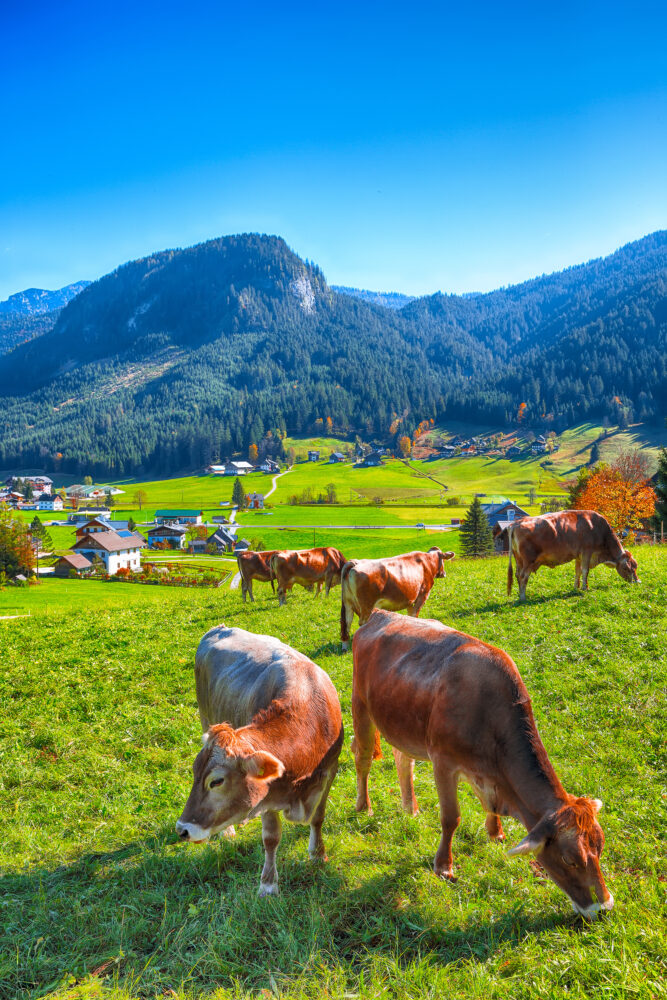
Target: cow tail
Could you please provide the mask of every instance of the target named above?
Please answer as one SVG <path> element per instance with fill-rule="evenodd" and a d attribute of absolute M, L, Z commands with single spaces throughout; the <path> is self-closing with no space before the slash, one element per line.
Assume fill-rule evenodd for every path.
<path fill-rule="evenodd" d="M 381 747 L 380 734 L 379 730 L 376 727 L 374 741 L 373 760 L 383 759 L 383 755 Z"/>
<path fill-rule="evenodd" d="M 512 543 L 512 532 L 513 526 L 511 523 L 507 528 L 509 547 L 509 558 L 507 580 L 507 591 L 508 597 L 511 593 L 513 584 L 513 565 L 512 560 L 513 556 Z"/>

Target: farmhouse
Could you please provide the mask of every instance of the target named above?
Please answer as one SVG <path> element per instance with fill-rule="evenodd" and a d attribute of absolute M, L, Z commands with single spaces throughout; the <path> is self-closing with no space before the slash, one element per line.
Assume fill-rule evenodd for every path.
<path fill-rule="evenodd" d="M 76 552 L 84 556 L 92 562 L 96 556 L 103 561 L 107 575 L 114 575 L 121 569 L 140 570 L 140 550 L 147 545 L 145 541 L 140 535 L 125 530 L 122 534 L 110 530 L 83 535 L 72 547 L 71 552 Z"/>
<path fill-rule="evenodd" d="M 94 518 L 101 518 L 109 520 L 111 515 L 110 509 L 105 507 L 96 507 L 86 506 L 69 515 L 68 518 L 68 523 L 73 523 L 75 524 L 85 522 Z"/>
<path fill-rule="evenodd" d="M 382 454 L 378 451 L 368 453 L 362 461 L 357 463 L 355 467 L 375 467 L 383 465 Z"/>
<path fill-rule="evenodd" d="M 336 463 L 345 462 L 345 457 L 343 453 L 337 452 L 332 452 L 329 459 L 329 463 Z"/>
<path fill-rule="evenodd" d="M 308 462 L 318 462 L 320 458 L 320 452 L 317 450 L 308 450 Z"/>
<path fill-rule="evenodd" d="M 264 509 L 264 494 L 254 492 L 247 495 L 246 498 L 246 505 L 247 509 L 252 510 Z"/>
<path fill-rule="evenodd" d="M 506 454 L 509 457 L 513 457 L 517 456 L 521 454 L 521 449 L 516 445 L 512 445 L 507 449 Z"/>
<path fill-rule="evenodd" d="M 205 472 L 209 474 L 218 475 L 225 475 L 225 468 L 226 468 L 224 464 L 213 464 L 206 467 Z"/>
<path fill-rule="evenodd" d="M 165 543 L 172 549 L 185 549 L 187 528 L 183 525 L 175 524 L 163 524 L 149 530 L 146 535 L 149 548 L 154 548 Z"/>
<path fill-rule="evenodd" d="M 527 516 L 529 513 L 510 500 L 505 500 L 498 503 L 481 504 L 481 507 L 486 516 L 491 528 L 501 521 L 505 521 L 509 523 Z"/>
<path fill-rule="evenodd" d="M 258 467 L 260 471 L 273 474 L 277 473 L 281 470 L 279 464 L 270 458 L 265 458 Z"/>
<path fill-rule="evenodd" d="M 216 548 L 219 554 L 232 551 L 236 543 L 235 526 L 229 526 L 234 529 L 233 531 L 228 528 L 219 527 L 206 539 L 205 546 L 212 546 Z"/>
<path fill-rule="evenodd" d="M 177 523 L 184 524 L 202 524 L 203 512 L 192 509 L 163 509 L 156 511 L 155 520 L 157 525 Z"/>

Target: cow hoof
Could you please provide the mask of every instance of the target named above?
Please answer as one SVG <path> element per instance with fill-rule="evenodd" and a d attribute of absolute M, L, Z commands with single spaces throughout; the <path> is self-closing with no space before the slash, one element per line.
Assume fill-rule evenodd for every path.
<path fill-rule="evenodd" d="M 275 896 L 279 895 L 279 888 L 277 883 L 273 883 L 269 884 L 260 884 L 258 892 L 258 897 L 262 898 L 270 896 Z"/>
<path fill-rule="evenodd" d="M 349 648 L 349 643 L 347 642 L 343 642 L 342 645 L 342 651 L 343 653 L 348 652 Z"/>
<path fill-rule="evenodd" d="M 226 828 L 223 832 L 223 837 L 234 838 L 236 835 L 235 827 L 233 825 Z"/>
<path fill-rule="evenodd" d="M 452 868 L 447 870 L 439 871 L 435 871 L 435 875 L 441 880 L 449 882 L 453 884 L 458 881 L 458 877 L 454 875 Z"/>

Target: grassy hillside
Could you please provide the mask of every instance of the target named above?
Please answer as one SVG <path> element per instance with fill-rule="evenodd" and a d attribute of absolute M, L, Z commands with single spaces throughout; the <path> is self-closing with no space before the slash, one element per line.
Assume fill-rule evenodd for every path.
<path fill-rule="evenodd" d="M 667 921 L 665 917 L 665 697 L 667 552 L 640 551 L 641 586 L 629 587 L 605 567 L 593 571 L 591 592 L 582 597 L 572 591 L 572 566 L 542 572 L 533 583 L 525 607 L 505 598 L 505 560 L 453 561 L 423 612 L 503 647 L 514 657 L 532 696 L 538 725 L 552 761 L 569 792 L 601 797 L 606 844 L 602 865 L 617 906 L 608 918 L 589 926 L 575 919 L 566 897 L 523 859 L 513 859 L 485 837 L 484 815 L 466 785 L 461 788 L 462 823 L 453 842 L 458 883 L 440 884 L 430 871 L 439 836 L 436 799 L 430 764 L 417 764 L 416 787 L 422 813 L 415 820 L 402 815 L 391 753 L 374 764 L 370 782 L 375 812 L 371 819 L 354 813 L 354 767 L 350 749 L 351 656 L 338 652 L 338 591 L 326 602 L 297 589 L 282 610 L 264 587 L 255 605 L 242 606 L 239 594 L 55 581 L 30 590 L 0 592 L 4 615 L 19 598 L 33 601 L 34 617 L 0 622 L 4 657 L 0 685 L 4 724 L 0 730 L 1 918 L 0 997 L 140 998 L 350 997 L 619 998 L 664 996 Z M 202 846 L 177 844 L 174 826 L 191 785 L 191 763 L 200 742 L 192 673 L 194 649 L 204 631 L 220 620 L 279 636 L 312 657 L 330 673 L 340 693 L 347 735 L 324 829 L 330 861 L 314 869 L 306 858 L 307 829 L 286 824 L 279 854 L 281 897 L 260 901 L 255 896 L 263 856 L 258 822 L 241 827 L 236 838 Z M 516 843 L 523 829 L 508 821 L 508 843 Z"/>

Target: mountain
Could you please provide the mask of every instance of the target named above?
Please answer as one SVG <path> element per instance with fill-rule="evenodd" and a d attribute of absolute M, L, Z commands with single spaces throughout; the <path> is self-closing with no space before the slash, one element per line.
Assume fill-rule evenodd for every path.
<path fill-rule="evenodd" d="M 80 281 L 55 291 L 32 288 L 16 293 L 0 303 L 0 356 L 18 345 L 50 331 L 55 325 L 61 308 L 74 298 L 81 291 L 91 283 L 87 281 Z"/>
<path fill-rule="evenodd" d="M 377 292 L 344 286 L 331 285 L 334 291 L 364 300 L 364 301 L 394 309 L 399 309 L 413 301 L 416 297 L 394 292 Z"/>
<path fill-rule="evenodd" d="M 87 281 L 80 281 L 53 291 L 36 288 L 30 288 L 12 295 L 6 300 L 0 302 L 0 313 L 13 313 L 28 316 L 51 312 L 62 308 L 91 283 Z"/>
<path fill-rule="evenodd" d="M 0 468 L 29 466 L 102 476 L 142 473 L 168 474 L 228 457 L 265 437 L 318 430 L 329 416 L 337 431 L 384 438 L 411 432 L 421 419 L 455 419 L 512 425 L 521 403 L 524 422 L 536 428 L 557 430 L 585 419 L 658 421 L 664 418 L 667 396 L 667 233 L 659 232 L 627 246 L 608 257 L 487 294 L 424 297 L 396 309 L 334 290 L 317 267 L 302 260 L 278 237 L 249 234 L 221 238 L 186 249 L 168 250 L 126 264 L 87 287 L 60 311 L 53 329 L 0 357 Z"/>

